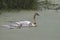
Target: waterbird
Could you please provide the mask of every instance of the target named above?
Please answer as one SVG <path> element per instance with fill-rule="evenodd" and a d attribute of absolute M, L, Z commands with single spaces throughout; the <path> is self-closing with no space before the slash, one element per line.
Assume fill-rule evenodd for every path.
<path fill-rule="evenodd" d="M 36 12 L 33 17 L 33 22 L 29 21 L 19 21 L 12 24 L 6 25 L 1 25 L 3 26 L 11 29 L 24 27 L 36 27 L 37 25 L 36 20 L 36 16 L 39 16 L 39 14 L 40 13 Z M 11 23 L 12 23 L 12 22 L 11 21 Z"/>
<path fill-rule="evenodd" d="M 36 12 L 33 17 L 33 22 L 29 21 L 22 21 L 14 22 L 20 26 L 18 27 L 29 27 L 27 26 L 32 27 L 36 27 L 37 25 L 36 20 L 36 16 L 39 16 L 39 14 L 40 13 Z"/>

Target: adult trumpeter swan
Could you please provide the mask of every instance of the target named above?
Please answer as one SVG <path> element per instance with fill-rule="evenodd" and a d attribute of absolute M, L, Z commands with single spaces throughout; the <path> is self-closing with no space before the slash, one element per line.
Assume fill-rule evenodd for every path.
<path fill-rule="evenodd" d="M 33 17 L 33 23 L 29 21 L 20 21 L 15 23 L 20 26 L 17 27 L 26 27 L 24 26 L 28 27 L 26 26 L 36 27 L 36 16 L 40 16 L 39 15 L 38 13 L 35 13 Z"/>

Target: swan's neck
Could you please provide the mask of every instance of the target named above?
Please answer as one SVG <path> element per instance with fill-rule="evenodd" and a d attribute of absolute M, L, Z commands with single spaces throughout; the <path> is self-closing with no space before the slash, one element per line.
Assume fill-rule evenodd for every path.
<path fill-rule="evenodd" d="M 36 15 L 34 15 L 33 20 L 34 25 L 36 26 Z"/>

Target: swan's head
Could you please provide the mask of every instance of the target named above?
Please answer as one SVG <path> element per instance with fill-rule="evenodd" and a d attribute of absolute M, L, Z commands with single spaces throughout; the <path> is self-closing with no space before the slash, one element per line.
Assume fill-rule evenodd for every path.
<path fill-rule="evenodd" d="M 36 12 L 35 15 L 39 16 L 39 14 L 40 13 Z"/>

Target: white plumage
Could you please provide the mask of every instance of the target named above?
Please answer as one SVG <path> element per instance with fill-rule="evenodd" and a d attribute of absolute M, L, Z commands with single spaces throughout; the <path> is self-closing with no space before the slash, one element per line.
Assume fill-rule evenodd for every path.
<path fill-rule="evenodd" d="M 21 22 L 16 22 L 16 24 L 23 26 L 35 26 L 32 22 L 28 21 L 19 21 Z"/>

